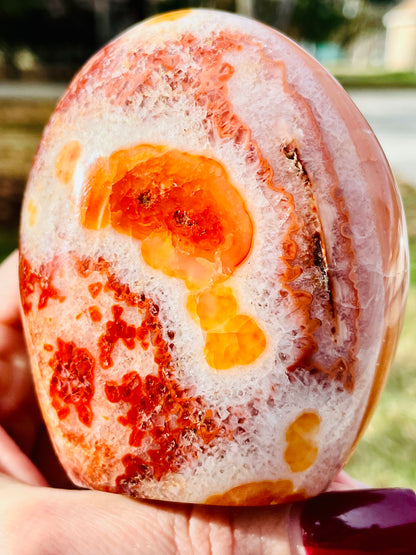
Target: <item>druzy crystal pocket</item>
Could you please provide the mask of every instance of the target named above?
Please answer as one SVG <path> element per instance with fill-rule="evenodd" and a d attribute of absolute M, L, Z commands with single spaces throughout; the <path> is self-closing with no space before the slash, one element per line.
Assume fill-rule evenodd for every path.
<path fill-rule="evenodd" d="M 138 497 L 213 504 L 271 504 L 313 495 L 323 490 L 345 461 L 375 405 L 395 349 L 401 323 L 407 284 L 407 251 L 402 209 L 394 181 L 377 141 L 346 93 L 311 57 L 282 35 L 252 20 L 216 11 L 186 10 L 151 19 L 133 27 L 95 55 L 73 80 L 46 127 L 31 173 L 22 212 L 20 275 L 24 322 L 40 404 L 55 447 L 65 469 L 76 484 Z"/>

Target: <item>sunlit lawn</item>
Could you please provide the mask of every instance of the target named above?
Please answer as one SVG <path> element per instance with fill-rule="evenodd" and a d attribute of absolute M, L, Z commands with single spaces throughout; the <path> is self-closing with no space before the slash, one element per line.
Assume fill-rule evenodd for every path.
<path fill-rule="evenodd" d="M 416 488 L 416 365 L 415 348 L 416 326 L 416 287 L 412 286 L 410 292 L 405 322 L 396 357 L 387 385 L 383 393 L 375 413 L 365 434 L 361 440 L 355 453 L 347 466 L 347 470 L 355 477 L 375 487 L 396 486 Z"/>
<path fill-rule="evenodd" d="M 412 277 L 407 311 L 403 331 L 394 365 L 387 385 L 371 422 L 355 453 L 347 466 L 347 470 L 355 477 L 373 486 L 406 486 L 416 489 L 416 190 L 403 184 L 401 190 L 408 222 L 412 269 Z M 21 180 L 27 176 L 42 130 L 53 107 L 51 102 L 25 102 L 0 101 L 0 180 L 4 176 Z M 0 229 L 0 261 L 17 245 L 17 220 Z"/>
<path fill-rule="evenodd" d="M 337 68 L 331 68 L 337 78 L 345 88 L 403 88 L 416 87 L 416 73 L 412 71 L 406 72 L 391 72 L 375 71 L 371 73 L 366 69 L 365 73 L 360 74 L 356 72 L 337 70 Z"/>

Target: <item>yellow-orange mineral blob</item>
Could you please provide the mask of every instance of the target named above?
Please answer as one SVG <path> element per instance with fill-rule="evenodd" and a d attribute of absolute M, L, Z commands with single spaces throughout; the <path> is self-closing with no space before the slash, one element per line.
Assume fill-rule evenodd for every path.
<path fill-rule="evenodd" d="M 37 217 L 37 208 L 33 201 L 30 200 L 28 203 L 28 212 L 29 218 L 28 216 L 29 226 L 31 227 L 35 225 Z"/>
<path fill-rule="evenodd" d="M 285 460 L 293 472 L 300 472 L 309 468 L 315 461 L 318 454 L 318 445 L 317 440 L 319 432 L 321 419 L 315 412 L 304 412 L 291 423 L 286 432 L 286 438 L 287 446 L 284 455 Z"/>
<path fill-rule="evenodd" d="M 231 318 L 237 314 L 237 302 L 231 288 L 221 283 L 197 293 L 195 293 L 189 296 L 187 306 L 189 311 L 199 320 L 201 328 L 205 331 L 210 331 L 226 323 Z"/>
<path fill-rule="evenodd" d="M 301 500 L 305 497 L 305 491 L 294 491 L 293 484 L 290 480 L 280 480 L 276 481 L 269 481 L 255 482 L 244 484 L 237 486 L 222 494 L 209 496 L 205 504 L 235 506 L 249 506 L 270 505 Z"/>
<path fill-rule="evenodd" d="M 205 355 L 208 362 L 213 368 L 220 369 L 228 369 L 236 365 L 247 365 L 252 363 L 258 358 L 265 348 L 266 344 L 266 340 L 263 332 L 252 318 L 246 315 L 236 315 L 224 323 L 221 329 L 208 332 L 205 348 Z"/>
<path fill-rule="evenodd" d="M 64 145 L 58 155 L 55 164 L 55 168 L 57 177 L 63 184 L 68 185 L 72 180 L 81 151 L 81 144 L 76 140 L 72 140 Z"/>

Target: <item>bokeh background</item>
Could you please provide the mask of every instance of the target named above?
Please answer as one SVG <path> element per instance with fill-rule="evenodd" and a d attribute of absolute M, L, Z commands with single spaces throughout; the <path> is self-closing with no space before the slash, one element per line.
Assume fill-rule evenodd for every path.
<path fill-rule="evenodd" d="M 394 1 L 374 0 L 225 0 L 192 2 L 185 0 L 0 0 L 0 261 L 17 246 L 20 205 L 27 176 L 44 126 L 69 80 L 92 53 L 114 36 L 130 25 L 154 14 L 173 9 L 188 7 L 205 7 L 233 11 L 256 18 L 282 31 L 296 40 L 317 58 L 335 75 L 348 91 L 373 128 L 385 151 L 400 187 L 407 218 L 412 270 L 407 313 L 395 362 L 387 385 L 372 421 L 346 468 L 352 475 L 374 487 L 397 486 L 416 488 L 416 96 L 416 0 Z"/>

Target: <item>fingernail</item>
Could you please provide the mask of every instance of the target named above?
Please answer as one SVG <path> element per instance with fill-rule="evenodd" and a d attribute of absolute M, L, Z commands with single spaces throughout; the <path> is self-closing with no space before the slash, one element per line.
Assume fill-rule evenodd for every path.
<path fill-rule="evenodd" d="M 416 555 L 416 495 L 411 489 L 366 489 L 341 492 L 328 492 L 306 501 L 302 504 L 300 519 L 304 549 L 308 555 L 362 555 L 372 553 L 379 555 Z"/>

